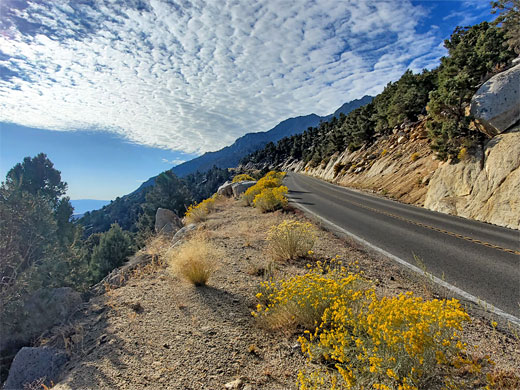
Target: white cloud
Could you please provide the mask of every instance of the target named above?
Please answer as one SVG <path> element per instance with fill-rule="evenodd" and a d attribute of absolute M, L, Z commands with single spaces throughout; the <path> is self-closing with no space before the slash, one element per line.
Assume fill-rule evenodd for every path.
<path fill-rule="evenodd" d="M 369 1 L 306 0 L 292 1 L 272 0 L 259 2 L 210 0 L 170 1 L 150 0 L 145 8 L 128 7 L 126 2 L 98 1 L 90 4 L 60 0 L 40 4 L 31 2 L 28 8 L 18 11 L 18 16 L 33 24 L 11 25 L 0 38 L 0 67 L 11 69 L 13 76 L 0 78 L 0 121 L 13 122 L 26 126 L 59 130 L 96 129 L 113 131 L 137 143 L 194 153 L 220 149 L 246 132 L 266 130 L 287 117 L 312 113 L 327 115 L 348 100 L 379 92 L 389 81 L 396 80 L 409 66 L 415 71 L 434 66 L 444 52 L 433 32 L 422 34 L 415 32 L 424 11 L 407 0 Z"/>
<path fill-rule="evenodd" d="M 185 162 L 187 161 L 182 159 L 177 159 L 169 160 L 165 158 L 162 158 L 162 162 L 171 165 L 176 166 L 181 164 Z"/>

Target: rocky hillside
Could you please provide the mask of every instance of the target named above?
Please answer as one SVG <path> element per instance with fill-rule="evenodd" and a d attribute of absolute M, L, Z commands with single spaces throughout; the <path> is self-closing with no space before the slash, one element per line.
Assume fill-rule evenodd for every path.
<path fill-rule="evenodd" d="M 309 127 L 317 126 L 322 121 L 326 121 L 341 114 L 345 115 L 358 108 L 370 102 L 374 98 L 370 96 L 364 96 L 364 97 L 345 103 L 332 114 L 324 117 L 313 114 L 286 119 L 268 131 L 249 133 L 239 138 L 231 145 L 215 152 L 208 152 L 201 156 L 172 168 L 172 172 L 181 177 L 197 171 L 206 171 L 215 166 L 222 168 L 231 168 L 237 166 L 240 160 L 249 154 L 263 147 L 270 142 L 276 142 L 283 138 L 301 133 Z"/>
<path fill-rule="evenodd" d="M 206 221 L 183 228 L 173 237 L 156 237 L 124 267 L 115 271 L 90 291 L 90 301 L 76 306 L 69 318 L 40 337 L 34 348 L 25 348 L 16 356 L 6 387 L 19 389 L 24 381 L 29 381 L 35 389 L 54 381 L 56 390 L 88 389 L 199 389 L 285 390 L 298 388 L 298 372 L 317 368 L 316 363 L 308 362 L 297 339 L 303 332 L 299 328 L 274 331 L 250 314 L 257 306 L 261 282 L 272 276 L 276 280 L 305 274 L 309 270 L 306 264 L 338 256 L 347 263 L 353 262 L 374 285 L 379 296 L 395 296 L 407 290 L 427 300 L 444 296 L 444 292 L 428 284 L 428 280 L 410 274 L 388 259 L 373 257 L 344 240 L 316 227 L 317 236 L 312 253 L 306 259 L 271 262 L 266 237 L 269 229 L 287 219 L 309 222 L 300 212 L 288 210 L 262 214 L 256 209 L 246 208 L 238 201 L 229 199 L 219 202 Z M 475 362 L 484 362 L 483 354 L 492 354 L 496 367 L 484 364 L 484 372 L 514 385 L 514 367 L 519 365 L 518 342 L 502 324 L 490 323 L 490 319 L 475 312 L 471 323 L 465 324 L 462 340 L 470 346 L 468 350 Z M 183 245 L 202 236 L 219 254 L 207 286 L 197 287 L 180 278 L 171 266 Z M 461 368 L 452 380 L 459 384 L 473 374 Z M 484 388 L 486 379 L 473 377 L 472 388 Z"/>
<path fill-rule="evenodd" d="M 343 185 L 377 192 L 401 201 L 422 206 L 432 210 L 474 219 L 520 230 L 520 128 L 518 124 L 520 117 L 520 64 L 493 77 L 484 84 L 473 98 L 471 109 L 476 119 L 474 123 L 479 130 L 494 135 L 472 156 L 463 149 L 459 155 L 459 161 L 440 162 L 431 148 L 425 127 L 425 120 L 395 128 L 392 135 L 379 137 L 376 142 L 353 152 L 345 151 L 332 157 L 327 163 L 314 167 L 301 161 L 288 161 L 283 164 L 283 169 L 301 172 Z"/>

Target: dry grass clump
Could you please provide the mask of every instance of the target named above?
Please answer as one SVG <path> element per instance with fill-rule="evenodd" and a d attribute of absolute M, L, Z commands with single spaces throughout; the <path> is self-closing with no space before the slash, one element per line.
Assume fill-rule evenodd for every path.
<path fill-rule="evenodd" d="M 164 264 L 164 260 L 167 252 L 170 248 L 170 239 L 167 235 L 159 234 L 160 235 L 151 236 L 147 241 L 145 246 L 138 253 L 152 257 L 152 263 L 160 265 Z"/>
<path fill-rule="evenodd" d="M 206 285 L 208 280 L 216 268 L 219 259 L 221 255 L 221 250 L 202 236 L 196 236 L 182 245 L 175 251 L 171 251 L 169 261 L 172 272 L 190 282 L 196 286 L 201 286 Z"/>
<path fill-rule="evenodd" d="M 308 255 L 313 248 L 316 240 L 316 232 L 312 224 L 308 222 L 302 222 L 290 220 L 285 220 L 281 223 L 271 227 L 268 233 L 267 238 L 269 245 L 269 250 L 274 260 L 293 260 Z"/>

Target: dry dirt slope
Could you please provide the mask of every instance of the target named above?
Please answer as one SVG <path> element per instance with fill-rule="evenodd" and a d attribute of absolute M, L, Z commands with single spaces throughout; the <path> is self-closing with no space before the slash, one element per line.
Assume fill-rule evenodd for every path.
<path fill-rule="evenodd" d="M 295 389 L 297 372 L 305 366 L 305 360 L 299 349 L 294 335 L 273 333 L 260 328 L 250 314 L 257 302 L 254 297 L 258 284 L 263 278 L 260 274 L 268 264 L 265 235 L 269 227 L 287 218 L 302 219 L 301 214 L 284 213 L 262 214 L 229 199 L 199 227 L 199 234 L 204 234 L 224 252 L 218 269 L 206 287 L 194 287 L 180 280 L 161 267 L 150 268 L 137 273 L 124 286 L 92 299 L 69 327 L 56 332 L 61 336 L 53 341 L 66 346 L 73 354 L 56 389 L 221 389 L 228 383 L 240 377 L 241 389 Z M 315 257 L 332 257 L 338 254 L 345 259 L 358 260 L 361 267 L 375 283 L 381 294 L 394 294 L 410 289 L 417 294 L 430 298 L 442 293 L 431 289 L 425 281 L 416 279 L 387 260 L 373 257 L 325 231 L 320 231 Z M 468 342 L 480 345 L 478 354 L 490 353 L 503 369 L 510 370 L 520 365 L 520 344 L 517 338 L 500 331 L 492 329 L 488 320 L 477 317 L 466 331 Z M 290 264 L 278 264 L 275 277 L 304 272 L 305 262 Z"/>

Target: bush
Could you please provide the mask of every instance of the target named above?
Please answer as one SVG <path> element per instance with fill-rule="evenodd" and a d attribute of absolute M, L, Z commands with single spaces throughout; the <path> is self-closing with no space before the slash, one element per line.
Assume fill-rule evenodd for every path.
<path fill-rule="evenodd" d="M 251 176 L 247 174 L 238 174 L 240 175 L 236 175 L 233 179 L 232 182 L 235 183 L 243 181 L 254 181 L 255 179 Z"/>
<path fill-rule="evenodd" d="M 196 286 L 201 286 L 206 285 L 207 281 L 214 271 L 216 267 L 216 263 L 219 257 L 219 249 L 206 240 L 200 237 L 195 237 L 181 246 L 178 252 L 169 251 L 169 257 L 170 269 L 176 274 L 182 277 Z"/>
<path fill-rule="evenodd" d="M 215 207 L 215 202 L 217 198 L 216 193 L 210 198 L 206 199 L 199 203 L 195 203 L 189 206 L 185 214 L 186 221 L 188 224 L 192 223 L 196 223 L 204 221 L 209 213 L 213 211 Z"/>
<path fill-rule="evenodd" d="M 99 245 L 95 246 L 92 253 L 90 267 L 95 281 L 100 280 L 114 269 L 122 265 L 128 256 L 134 253 L 132 245 L 132 240 L 130 236 L 127 232 L 122 230 L 120 226 L 116 223 L 111 226 L 110 230 L 102 234 L 100 238 Z"/>
<path fill-rule="evenodd" d="M 286 207 L 288 203 L 288 200 L 286 196 L 288 191 L 288 187 L 283 186 L 272 188 L 264 188 L 260 194 L 256 195 L 253 201 L 253 206 L 259 209 L 264 213 L 277 210 Z"/>
<path fill-rule="evenodd" d="M 341 163 L 338 163 L 334 165 L 334 177 L 338 176 L 338 174 L 345 170 L 346 165 Z"/>
<path fill-rule="evenodd" d="M 261 193 L 263 189 L 268 188 L 273 188 L 281 186 L 283 179 L 285 175 L 285 172 L 281 172 L 269 171 L 265 176 L 258 180 L 256 184 L 246 190 L 242 197 L 242 198 L 247 205 L 252 206 L 256 196 Z"/>
<path fill-rule="evenodd" d="M 311 223 L 306 223 L 295 221 L 285 220 L 280 225 L 272 226 L 269 231 L 267 239 L 269 243 L 269 249 L 274 259 L 281 260 L 290 260 L 307 255 L 309 251 L 311 251 L 314 246 L 316 238 L 316 233 Z"/>
<path fill-rule="evenodd" d="M 306 330 L 299 341 L 310 362 L 320 361 L 326 363 L 323 367 L 299 373 L 298 377 L 301 389 L 333 388 L 408 389 L 429 388 L 432 379 L 440 377 L 448 370 L 471 363 L 464 357 L 465 345 L 459 339 L 462 323 L 469 320 L 469 316 L 463 311 L 457 299 L 425 301 L 409 292 L 395 297 L 378 298 L 373 288 L 368 288 L 359 272 L 351 272 L 336 259 L 327 264 L 318 263 L 309 273 L 276 282 L 264 282 L 265 296 L 260 293 L 256 296 L 261 302 L 253 314 L 275 329 L 284 329 L 301 326 Z"/>
<path fill-rule="evenodd" d="M 416 152 L 414 153 L 410 156 L 410 160 L 413 162 L 417 161 L 418 160 L 420 156 L 419 153 Z"/>
<path fill-rule="evenodd" d="M 276 330 L 295 330 L 300 327 L 308 331 L 313 330 L 320 324 L 324 311 L 331 306 L 336 297 L 343 296 L 354 289 L 354 287 L 363 283 L 359 274 L 350 274 L 337 258 L 330 263 L 323 264 L 319 262 L 309 273 L 292 277 L 288 279 L 276 281 L 266 281 L 260 284 L 261 293 L 256 294 L 259 303 L 252 315 L 269 328 Z"/>

